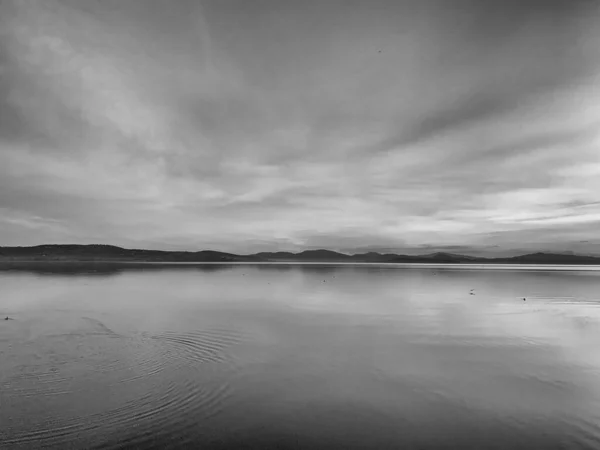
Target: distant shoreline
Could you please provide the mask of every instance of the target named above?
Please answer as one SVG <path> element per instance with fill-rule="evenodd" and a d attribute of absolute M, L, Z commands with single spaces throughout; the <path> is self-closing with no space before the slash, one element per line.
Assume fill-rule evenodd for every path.
<path fill-rule="evenodd" d="M 0 263 L 30 262 L 83 263 L 98 263 L 207 264 L 221 263 L 230 264 L 234 263 L 289 264 L 360 264 L 442 266 L 473 266 L 506 265 L 517 266 L 528 265 L 537 266 L 542 265 L 565 266 L 600 266 L 600 257 L 585 255 L 550 253 L 535 253 L 509 257 L 480 257 L 440 252 L 421 255 L 410 255 L 390 253 L 384 254 L 372 252 L 351 255 L 324 249 L 303 251 L 298 253 L 284 252 L 262 252 L 254 254 L 242 255 L 211 250 L 193 251 L 172 251 L 137 249 L 130 249 L 109 245 L 52 244 L 26 247 L 0 247 Z"/>
<path fill-rule="evenodd" d="M 38 264 L 51 265 L 65 264 L 70 265 L 102 265 L 125 266 L 129 265 L 168 266 L 205 266 L 209 265 L 222 266 L 249 266 L 253 265 L 294 266 L 372 266 L 396 268 L 447 268 L 467 270 L 471 269 L 492 270 L 515 269 L 548 271 L 559 270 L 571 270 L 600 271 L 600 264 L 537 264 L 515 263 L 510 264 L 492 263 L 404 263 L 382 262 L 363 262 L 357 261 L 353 262 L 333 261 L 200 261 L 196 262 L 184 261 L 153 261 L 131 260 L 50 260 L 0 259 L 0 267 L 7 266 L 24 265 L 29 266 Z"/>

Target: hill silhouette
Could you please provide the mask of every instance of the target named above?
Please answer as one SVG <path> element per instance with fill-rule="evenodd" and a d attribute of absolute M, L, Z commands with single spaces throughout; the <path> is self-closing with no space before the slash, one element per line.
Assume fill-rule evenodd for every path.
<path fill-rule="evenodd" d="M 132 261 L 155 262 L 224 262 L 263 261 L 259 257 L 251 255 L 247 256 L 215 251 L 205 250 L 196 252 L 180 251 L 170 251 L 135 249 L 127 249 L 110 245 L 43 245 L 28 247 L 0 247 L 0 260 L 35 261 Z"/>
<path fill-rule="evenodd" d="M 287 252 L 263 252 L 255 254 L 243 255 L 210 250 L 195 251 L 174 251 L 131 249 L 110 245 L 51 244 L 26 247 L 0 247 L 0 261 L 102 261 L 147 262 L 312 262 L 403 263 L 458 264 L 528 264 L 583 265 L 600 265 L 600 257 L 578 255 L 570 253 L 562 254 L 541 252 L 511 257 L 495 258 L 487 258 L 440 252 L 421 255 L 405 255 L 390 253 L 383 254 L 375 252 L 362 253 L 351 255 L 324 249 L 308 250 L 297 253 Z"/>

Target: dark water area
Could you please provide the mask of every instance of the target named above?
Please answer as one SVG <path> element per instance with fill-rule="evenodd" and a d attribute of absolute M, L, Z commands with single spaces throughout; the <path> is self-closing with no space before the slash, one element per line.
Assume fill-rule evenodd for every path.
<path fill-rule="evenodd" d="M 600 270 L 486 269 L 339 265 L 190 265 L 25 263 L 0 265 L 0 319 L 0 347 L 0 449 L 187 449 L 600 449 Z"/>

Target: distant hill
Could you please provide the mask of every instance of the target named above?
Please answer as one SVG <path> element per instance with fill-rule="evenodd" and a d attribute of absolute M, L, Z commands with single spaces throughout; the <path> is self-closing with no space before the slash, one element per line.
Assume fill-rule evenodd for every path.
<path fill-rule="evenodd" d="M 262 252 L 254 255 L 264 260 L 277 261 L 293 261 L 296 256 L 296 254 L 289 252 Z"/>
<path fill-rule="evenodd" d="M 255 255 L 267 261 L 310 262 L 360 262 L 383 263 L 418 263 L 441 264 L 545 264 L 568 265 L 600 265 L 600 257 L 566 254 L 537 253 L 505 258 L 487 258 L 440 252 L 422 255 L 403 255 L 388 253 L 384 254 L 372 252 L 350 255 L 327 250 L 321 249 L 305 251 L 296 254 L 288 252 L 262 253 Z"/>
<path fill-rule="evenodd" d="M 368 253 L 356 254 L 352 255 L 353 259 L 365 262 L 381 263 L 388 262 L 399 256 L 395 254 L 383 254 L 375 252 L 369 252 Z"/>
<path fill-rule="evenodd" d="M 298 253 L 284 252 L 263 252 L 252 255 L 243 255 L 207 250 L 194 252 L 184 251 L 170 251 L 130 249 L 109 245 L 83 245 L 68 244 L 64 245 L 42 245 L 27 247 L 0 247 L 0 261 L 115 261 L 148 262 L 337 262 L 378 263 L 418 263 L 441 264 L 534 264 L 577 265 L 600 265 L 600 257 L 560 253 L 535 253 L 503 258 L 486 258 L 440 252 L 422 255 L 402 255 L 390 253 L 383 254 L 372 252 L 350 255 L 325 249 L 309 250 Z"/>
<path fill-rule="evenodd" d="M 396 263 L 437 263 L 460 264 L 526 264 L 539 265 L 543 264 L 566 265 L 600 265 L 600 258 L 588 256 L 562 254 L 540 253 L 529 254 L 512 257 L 500 258 L 488 258 L 442 253 L 437 253 L 431 255 L 413 256 L 401 255 L 386 261 Z"/>
<path fill-rule="evenodd" d="M 258 253 L 254 256 L 273 261 L 290 261 L 309 262 L 332 261 L 348 261 L 352 259 L 352 256 L 328 250 L 321 249 L 319 250 L 309 250 L 298 253 L 284 252 L 278 252 L 270 253 L 268 252 Z"/>
<path fill-rule="evenodd" d="M 321 249 L 317 250 L 310 250 L 299 253 L 296 256 L 298 259 L 306 261 L 348 261 L 352 260 L 352 256 L 328 250 Z"/>
<path fill-rule="evenodd" d="M 223 262 L 264 261 L 259 257 L 252 255 L 246 256 L 214 251 L 200 251 L 196 252 L 129 249 L 108 245 L 42 245 L 30 247 L 0 247 L 0 260 L 31 261 L 133 261 L 156 262 Z"/>
<path fill-rule="evenodd" d="M 600 264 L 600 258 L 598 257 L 569 254 L 534 253 L 507 258 L 500 258 L 489 260 L 495 263 L 518 264 L 546 264 L 571 265 Z"/>

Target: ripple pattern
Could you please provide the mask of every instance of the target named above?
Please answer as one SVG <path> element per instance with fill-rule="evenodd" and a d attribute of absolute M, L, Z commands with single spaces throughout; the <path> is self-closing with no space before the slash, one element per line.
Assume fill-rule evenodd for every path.
<path fill-rule="evenodd" d="M 179 362 L 192 363 L 224 363 L 228 362 L 229 356 L 225 349 L 244 342 L 248 337 L 244 335 L 226 330 L 206 330 L 184 333 L 167 332 L 160 334 L 151 336 L 152 339 L 165 345 L 165 350 L 169 351 L 165 356 Z"/>
<path fill-rule="evenodd" d="M 119 445 L 142 445 L 145 440 L 162 431 L 172 437 L 220 414 L 233 393 L 229 382 L 235 371 L 235 359 L 230 351 L 232 347 L 244 342 L 249 336 L 223 329 L 190 331 L 185 333 L 167 331 L 158 334 L 127 337 L 118 334 L 95 319 L 84 318 L 94 330 L 46 336 L 43 340 L 30 341 L 25 363 L 13 368 L 15 373 L 0 384 L 2 403 L 12 409 L 30 410 L 35 403 L 39 419 L 30 423 L 14 423 L 0 434 L 3 448 L 60 448 L 70 442 L 88 448 L 112 435 L 119 435 Z M 0 411 L 0 421 L 4 418 Z"/>

